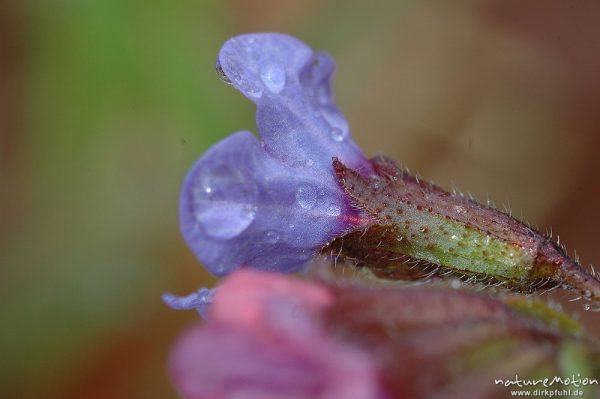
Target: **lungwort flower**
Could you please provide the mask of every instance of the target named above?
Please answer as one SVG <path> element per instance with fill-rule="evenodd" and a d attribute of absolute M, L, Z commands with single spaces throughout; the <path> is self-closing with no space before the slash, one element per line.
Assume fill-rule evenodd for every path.
<path fill-rule="evenodd" d="M 227 41 L 219 53 L 216 66 L 218 75 L 256 104 L 259 139 L 247 130 L 235 133 L 210 148 L 192 167 L 183 184 L 180 203 L 180 224 L 185 241 L 205 267 L 216 276 L 224 276 L 241 267 L 284 272 L 298 271 L 317 253 L 334 253 L 370 270 L 381 277 L 395 279 L 418 279 L 434 276 L 450 276 L 469 281 L 484 281 L 522 292 L 563 286 L 575 289 L 586 299 L 600 300 L 600 283 L 593 272 L 588 272 L 570 258 L 557 243 L 508 215 L 493 208 L 448 192 L 439 187 L 422 181 L 397 167 L 392 161 L 380 156 L 368 161 L 353 140 L 346 120 L 334 103 L 331 86 L 334 63 L 327 54 L 314 52 L 299 40 L 282 34 L 265 33 L 237 36 Z M 164 300 L 175 308 L 201 308 L 211 301 L 211 291 L 202 291 L 180 299 L 166 293 Z"/>
<path fill-rule="evenodd" d="M 229 275 L 216 290 L 203 289 L 182 298 L 165 293 L 163 300 L 176 309 L 196 309 L 209 319 L 183 333 L 170 355 L 170 374 L 182 396 L 189 399 L 238 398 L 344 398 L 353 399 L 506 397 L 508 390 L 494 380 L 509 381 L 516 376 L 538 381 L 555 376 L 598 379 L 599 348 L 575 321 L 545 304 L 517 295 L 502 294 L 495 298 L 438 284 L 409 287 L 373 278 L 412 279 L 449 275 L 464 280 L 486 280 L 521 292 L 563 284 L 573 287 L 587 298 L 600 299 L 600 283 L 551 240 L 502 212 L 450 193 L 410 175 L 382 156 L 367 160 L 351 137 L 347 122 L 333 102 L 331 88 L 333 62 L 327 54 L 316 53 L 296 39 L 280 34 L 256 34 L 234 37 L 225 43 L 217 59 L 217 74 L 256 104 L 259 138 L 247 131 L 236 133 L 211 147 L 188 173 L 181 191 L 180 222 L 184 239 L 205 267 L 217 276 Z M 368 270 L 369 282 L 326 279 L 312 281 L 264 271 L 292 272 L 301 270 L 308 260 L 318 254 L 332 253 Z"/>
<path fill-rule="evenodd" d="M 325 244 L 338 235 L 363 223 L 361 215 L 351 207 L 350 201 L 336 181 L 332 166 L 332 158 L 336 157 L 346 164 L 365 173 L 370 173 L 370 165 L 351 137 L 347 121 L 332 101 L 331 78 L 334 68 L 333 60 L 326 54 L 314 52 L 297 39 L 281 34 L 270 33 L 238 36 L 227 41 L 220 52 L 217 61 L 217 70 L 222 79 L 230 83 L 256 104 L 259 139 L 247 130 L 235 133 L 213 146 L 192 168 L 186 178 L 181 192 L 180 213 L 181 230 L 188 245 L 207 269 L 217 276 L 223 276 L 242 266 L 250 266 L 264 270 L 297 271 Z"/>

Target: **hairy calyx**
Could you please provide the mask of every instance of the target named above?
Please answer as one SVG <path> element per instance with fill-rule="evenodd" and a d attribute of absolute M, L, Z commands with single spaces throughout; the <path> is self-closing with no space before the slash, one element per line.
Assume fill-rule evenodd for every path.
<path fill-rule="evenodd" d="M 373 271 L 377 276 L 392 279 L 420 279 L 429 277 L 450 275 L 471 281 L 481 281 L 497 284 L 516 291 L 529 292 L 561 285 L 579 292 L 583 298 L 600 302 L 600 281 L 568 256 L 558 244 L 516 219 L 496 209 L 448 192 L 437 186 L 421 180 L 398 168 L 392 160 L 379 156 L 370 161 L 375 173 L 370 176 L 364 176 L 345 166 L 341 161 L 334 159 L 333 164 L 337 179 L 355 206 L 374 220 L 371 225 L 339 237 L 323 249 L 323 253 L 335 253 L 355 261 Z"/>

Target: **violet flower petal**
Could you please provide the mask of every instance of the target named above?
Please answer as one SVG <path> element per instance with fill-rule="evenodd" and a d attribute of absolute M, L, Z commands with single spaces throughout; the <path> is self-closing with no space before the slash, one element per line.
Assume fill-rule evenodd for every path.
<path fill-rule="evenodd" d="M 287 272 L 298 270 L 328 240 L 352 226 L 353 220 L 358 218 L 338 186 L 325 185 L 316 175 L 302 174 L 268 155 L 250 132 L 239 132 L 216 144 L 193 166 L 185 180 L 180 196 L 180 222 L 183 235 L 192 250 L 209 271 L 218 276 L 223 276 L 241 266 L 251 266 L 263 269 Z"/>
<path fill-rule="evenodd" d="M 288 164 L 302 168 L 307 173 L 322 175 L 324 170 L 331 171 L 331 158 L 338 157 L 344 164 L 370 172 L 370 167 L 358 146 L 352 141 L 347 121 L 333 102 L 331 87 L 331 76 L 336 66 L 330 56 L 323 53 L 315 53 L 298 39 L 280 33 L 258 33 L 238 36 L 228 40 L 223 46 L 218 57 L 218 65 L 234 86 L 257 105 L 257 125 L 267 151 Z"/>
<path fill-rule="evenodd" d="M 260 143 L 250 132 L 239 132 L 214 145 L 191 169 L 182 187 L 180 203 L 180 218 L 181 230 L 188 245 L 209 271 L 218 276 L 223 276 L 242 266 L 285 272 L 298 271 L 324 245 L 335 237 L 367 221 L 352 206 L 335 179 L 331 161 L 336 157 L 366 173 L 372 172 L 370 165 L 350 136 L 345 119 L 332 102 L 330 82 L 334 66 L 330 56 L 313 53 L 311 49 L 296 39 L 282 34 L 255 34 L 236 37 L 226 42 L 218 57 L 219 72 L 258 106 L 257 116 L 258 126 L 262 139 Z"/>
<path fill-rule="evenodd" d="M 216 289 L 201 288 L 196 292 L 194 292 L 185 296 L 177 296 L 167 292 L 162 295 L 161 298 L 163 302 L 173 309 L 180 310 L 190 310 L 194 309 L 205 319 L 207 319 L 208 306 L 212 304 Z"/>

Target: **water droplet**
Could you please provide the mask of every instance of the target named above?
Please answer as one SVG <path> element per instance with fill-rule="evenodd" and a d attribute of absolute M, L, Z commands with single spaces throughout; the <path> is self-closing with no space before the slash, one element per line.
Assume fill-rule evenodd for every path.
<path fill-rule="evenodd" d="M 461 281 L 457 279 L 453 279 L 452 281 L 451 279 L 450 286 L 454 289 L 458 289 L 462 288 L 463 285 Z"/>
<path fill-rule="evenodd" d="M 299 186 L 296 191 L 295 196 L 296 200 L 301 207 L 308 210 L 312 209 L 316 204 L 317 199 L 316 196 L 316 190 L 312 187 L 307 185 Z"/>
<path fill-rule="evenodd" d="M 193 191 L 193 195 L 195 199 L 203 199 L 207 200 L 211 198 L 214 192 L 214 188 L 207 182 L 202 182 L 202 183 L 195 187 L 194 187 Z"/>
<path fill-rule="evenodd" d="M 312 252 L 305 249 L 300 249 L 302 250 L 296 251 L 296 256 L 299 260 L 306 261 L 313 257 L 313 253 Z"/>
<path fill-rule="evenodd" d="M 260 75 L 261 79 L 269 91 L 275 94 L 277 94 L 281 92 L 285 85 L 286 76 L 284 67 L 279 63 L 270 61 L 266 61 L 262 66 L 260 70 Z"/>
<path fill-rule="evenodd" d="M 343 133 L 344 137 L 348 135 L 349 131 L 348 123 L 338 110 L 332 106 L 324 105 L 319 107 L 320 114 L 321 116 L 331 128 L 335 128 L 340 129 Z"/>
<path fill-rule="evenodd" d="M 279 233 L 273 230 L 267 230 L 264 234 L 264 242 L 268 244 L 274 244 L 278 242 L 279 240 Z"/>
<path fill-rule="evenodd" d="M 200 210 L 195 213 L 196 219 L 208 235 L 220 239 L 230 239 L 235 237 L 242 233 L 252 222 L 256 215 L 256 207 L 249 204 L 243 204 L 231 201 L 220 201 L 214 203 L 207 207 Z"/>
<path fill-rule="evenodd" d="M 206 173 L 197 175 L 191 187 L 191 206 L 197 224 L 195 226 L 200 228 L 208 235 L 214 238 L 227 240 L 237 236 L 247 229 L 254 219 L 257 211 L 256 200 L 258 190 L 254 183 L 240 178 L 238 173 L 234 173 L 228 166 L 223 166 L 214 173 Z"/>
<path fill-rule="evenodd" d="M 225 76 L 227 77 L 228 83 L 232 83 L 232 80 L 239 84 L 242 82 L 242 77 L 239 71 L 244 69 L 243 68 L 238 61 L 232 58 L 229 58 L 228 62 L 227 60 L 227 65 L 229 65 L 229 74 Z M 219 64 L 219 68 L 221 65 L 220 66 L 220 61 L 218 58 L 217 61 Z"/>
<path fill-rule="evenodd" d="M 331 216 L 339 216 L 341 213 L 341 208 L 339 205 L 335 204 L 331 204 L 327 209 L 327 214 Z"/>
<path fill-rule="evenodd" d="M 306 165 L 309 166 L 313 166 L 315 162 L 314 160 L 309 158 L 306 162 Z"/>
<path fill-rule="evenodd" d="M 228 72 L 227 76 L 238 85 L 239 89 L 251 98 L 260 98 L 263 93 L 262 89 L 253 79 L 249 79 L 247 73 L 241 74 L 245 70 L 244 66 L 240 62 L 240 61 L 234 58 L 230 58 L 227 63 L 228 67 Z"/>
<path fill-rule="evenodd" d="M 591 305 L 587 303 L 585 303 L 584 305 L 583 303 L 583 308 L 585 311 L 589 311 L 591 309 Z"/>
<path fill-rule="evenodd" d="M 451 236 L 451 239 L 456 240 L 458 239 L 458 236 L 454 234 Z"/>
<path fill-rule="evenodd" d="M 255 98 L 261 98 L 263 93 L 263 91 L 255 84 L 251 82 L 249 82 L 242 84 L 240 82 L 240 86 L 250 97 Z"/>
<path fill-rule="evenodd" d="M 333 140 L 337 142 L 341 142 L 344 140 L 345 136 L 344 132 L 340 129 L 335 127 L 331 129 L 330 134 L 330 135 Z"/>

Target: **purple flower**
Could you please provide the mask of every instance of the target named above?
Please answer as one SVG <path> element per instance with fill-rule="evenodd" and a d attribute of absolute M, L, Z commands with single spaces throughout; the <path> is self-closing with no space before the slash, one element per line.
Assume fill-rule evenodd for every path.
<path fill-rule="evenodd" d="M 372 277 L 366 281 L 337 279 L 321 273 L 315 282 L 257 270 L 296 272 L 319 251 L 334 251 L 363 264 L 382 277 L 409 277 L 414 267 L 443 266 L 476 273 L 505 270 L 496 263 L 513 257 L 512 234 L 516 232 L 532 243 L 530 230 L 494 210 L 451 195 L 439 188 L 419 181 L 382 157 L 367 161 L 350 136 L 348 124 L 332 100 L 330 82 L 334 67 L 331 57 L 315 52 L 294 38 L 279 34 L 255 34 L 236 37 L 226 42 L 217 59 L 217 73 L 257 105 L 257 124 L 261 140 L 244 130 L 215 144 L 191 169 L 182 187 L 180 217 L 184 239 L 208 270 L 220 277 L 232 273 L 216 290 L 203 289 L 182 298 L 166 293 L 162 299 L 174 309 L 197 309 L 208 321 L 184 332 L 170 354 L 170 373 L 176 386 L 185 399 L 331 398 L 372 399 L 447 397 L 505 397 L 508 390 L 493 381 L 518 375 L 529 379 L 584 371 L 595 379 L 600 369 L 600 347 L 587 337 L 578 322 L 540 302 L 520 296 L 499 295 L 497 299 L 436 283 L 427 287 L 386 284 Z M 466 242 L 485 242 L 485 262 L 475 256 Z M 572 273 L 569 282 L 582 278 L 579 288 L 594 287 L 585 273 Z M 559 260 L 555 252 L 540 252 L 544 261 Z M 460 238 L 464 251 L 453 245 Z"/>
<path fill-rule="evenodd" d="M 332 158 L 337 157 L 345 164 L 366 174 L 371 173 L 371 167 L 356 144 L 352 141 L 347 121 L 332 101 L 331 78 L 335 64 L 327 54 L 314 52 L 299 40 L 282 34 L 263 33 L 238 36 L 226 41 L 217 58 L 217 70 L 222 79 L 230 83 L 257 105 L 257 126 L 261 137 L 260 141 L 248 131 L 240 131 L 226 138 L 209 149 L 191 169 L 181 189 L 180 216 L 181 231 L 189 247 L 209 271 L 218 276 L 223 276 L 243 266 L 287 272 L 298 270 L 323 246 L 337 236 L 365 222 L 366 218 L 353 208 L 337 182 L 332 169 Z"/>
<path fill-rule="evenodd" d="M 188 295 L 180 297 L 167 292 L 162 295 L 161 299 L 173 309 L 180 310 L 187 310 L 196 309 L 199 314 L 204 318 L 207 318 L 208 308 L 212 303 L 216 289 L 199 288 L 201 289 Z"/>

